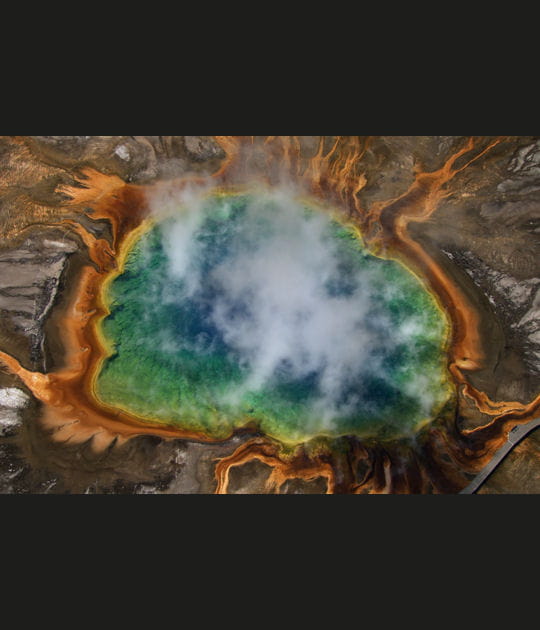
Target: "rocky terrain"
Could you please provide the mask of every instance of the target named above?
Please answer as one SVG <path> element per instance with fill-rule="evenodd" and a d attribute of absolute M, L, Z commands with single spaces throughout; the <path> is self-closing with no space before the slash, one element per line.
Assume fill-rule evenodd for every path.
<path fill-rule="evenodd" d="M 63 186 L 81 186 L 79 176 L 86 167 L 142 187 L 182 176 L 205 177 L 216 173 L 226 161 L 225 145 L 212 137 L 182 136 L 36 136 L 0 138 L 0 350 L 16 358 L 25 369 L 46 374 L 64 363 L 60 314 L 82 267 L 93 264 L 82 234 L 70 228 L 70 222 L 78 222 L 99 240 L 111 237 L 108 221 L 65 210 Z M 515 401 L 526 405 L 540 394 L 540 139 L 533 137 L 504 138 L 494 149 L 458 175 L 451 194 L 442 200 L 428 220 L 411 224 L 410 235 L 443 267 L 481 315 L 481 333 L 487 356 L 484 367 L 467 375 L 471 384 L 495 401 Z M 39 422 L 41 404 L 23 382 L 6 368 L 0 371 L 0 493 L 211 493 L 216 491 L 215 461 L 231 456 L 250 436 L 241 432 L 223 443 L 209 444 L 192 440 L 140 435 L 96 453 L 89 442 L 54 441 L 51 431 Z M 357 159 L 361 167 L 356 176 L 366 181 L 359 194 L 364 205 L 399 197 L 411 186 L 418 171 L 433 172 L 466 140 L 460 137 L 399 137 L 372 138 Z M 540 493 L 540 434 L 537 430 L 520 443 L 481 487 L 480 493 Z M 272 468 L 261 458 L 230 468 L 228 493 L 266 493 Z M 279 487 L 282 493 L 325 493 L 327 481 L 322 477 L 289 479 Z M 466 400 L 460 403 L 459 429 L 468 430 L 485 424 L 490 419 Z M 299 137 L 297 154 L 313 160 L 320 146 L 330 151 L 335 138 Z M 259 142 L 252 161 L 264 169 L 266 144 Z"/>

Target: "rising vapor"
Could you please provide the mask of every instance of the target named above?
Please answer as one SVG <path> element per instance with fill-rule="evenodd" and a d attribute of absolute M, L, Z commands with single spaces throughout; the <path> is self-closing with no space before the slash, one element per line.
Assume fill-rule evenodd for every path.
<path fill-rule="evenodd" d="M 335 427 L 335 419 L 353 414 L 358 408 L 377 414 L 375 402 L 365 395 L 363 381 L 374 377 L 388 381 L 389 375 L 385 360 L 399 343 L 413 348 L 421 335 L 440 339 L 440 330 L 428 331 L 422 313 L 415 312 L 403 317 L 398 324 L 381 307 L 381 296 L 388 300 L 404 289 L 389 284 L 381 267 L 360 265 L 352 268 L 333 232 L 335 225 L 326 213 L 308 210 L 298 199 L 298 191 L 282 186 L 251 197 L 241 221 L 234 223 L 231 228 L 225 222 L 217 229 L 233 229 L 226 246 L 218 236 L 214 249 L 207 246 L 216 233 L 209 231 L 204 206 L 209 190 L 188 190 L 172 199 L 159 197 L 153 201 L 157 213 L 173 216 L 163 233 L 163 246 L 167 256 L 169 277 L 176 292 L 167 291 L 160 299 L 180 304 L 187 299 L 194 300 L 206 314 L 207 323 L 219 335 L 243 369 L 244 378 L 240 385 L 227 392 L 222 401 L 226 405 L 237 404 L 247 393 L 263 391 L 281 382 L 313 379 L 313 393 L 309 401 L 313 419 L 310 430 L 330 430 Z M 423 416 L 429 416 L 438 395 L 432 393 L 433 376 L 411 373 L 404 384 L 404 391 L 418 401 Z M 224 201 L 219 210 L 222 220 L 232 211 L 231 202 Z M 212 347 L 212 339 L 198 345 L 202 353 Z M 356 243 L 358 261 L 362 257 L 360 244 Z M 185 339 L 185 347 L 193 348 L 193 341 Z M 177 340 L 171 349 L 178 351 Z"/>

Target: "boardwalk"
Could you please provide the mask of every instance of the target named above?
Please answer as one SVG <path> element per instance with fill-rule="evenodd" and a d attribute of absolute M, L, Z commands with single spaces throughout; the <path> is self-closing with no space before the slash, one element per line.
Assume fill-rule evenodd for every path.
<path fill-rule="evenodd" d="M 514 447 L 533 430 L 540 426 L 540 416 L 525 424 L 514 427 L 509 433 L 507 443 L 497 451 L 495 455 L 488 465 L 474 478 L 470 484 L 460 491 L 460 494 L 471 494 L 476 492 L 481 485 L 485 482 L 488 477 L 503 460 Z"/>

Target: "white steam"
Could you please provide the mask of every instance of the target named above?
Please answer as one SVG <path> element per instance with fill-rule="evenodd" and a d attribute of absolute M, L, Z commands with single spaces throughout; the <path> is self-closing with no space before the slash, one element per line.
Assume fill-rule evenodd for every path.
<path fill-rule="evenodd" d="M 321 212 L 305 213 L 291 191 L 279 189 L 251 201 L 242 222 L 246 245 L 230 253 L 205 276 L 201 270 L 201 243 L 204 239 L 204 194 L 196 190 L 188 190 L 178 197 L 154 199 L 154 204 L 161 212 L 168 203 L 177 208 L 174 220 L 164 235 L 164 247 L 168 257 L 170 278 L 183 281 L 186 295 L 193 298 L 201 295 L 207 282 L 218 288 L 212 301 L 209 317 L 227 345 L 237 353 L 246 369 L 246 377 L 240 389 L 229 392 L 227 402 L 239 401 L 247 391 L 257 391 L 270 384 L 277 374 L 285 370 L 290 379 L 300 379 L 318 373 L 318 395 L 312 405 L 320 430 L 333 428 L 332 420 L 353 410 L 362 396 L 360 374 L 367 373 L 385 377 L 377 352 L 382 344 L 411 343 L 425 329 L 421 317 L 406 318 L 397 330 L 393 329 L 388 318 L 379 311 L 375 323 L 371 315 L 374 293 L 399 289 L 382 285 L 382 276 L 376 271 L 357 271 L 346 293 L 328 291 L 329 283 L 341 277 L 336 241 L 328 237 L 329 217 Z M 420 375 L 408 379 L 406 391 L 422 401 L 425 414 L 429 414 L 435 398 L 428 393 L 430 377 Z M 355 396 L 350 394 L 352 383 L 358 384 Z M 219 212 L 228 213 L 225 200 Z M 169 294 L 164 298 L 172 302 L 176 298 Z"/>

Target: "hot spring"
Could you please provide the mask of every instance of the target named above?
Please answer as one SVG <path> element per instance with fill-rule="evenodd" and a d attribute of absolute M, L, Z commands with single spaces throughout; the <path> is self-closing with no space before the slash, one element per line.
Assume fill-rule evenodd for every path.
<path fill-rule="evenodd" d="M 108 285 L 104 298 L 110 312 L 100 325 L 109 352 L 96 381 L 96 394 L 106 404 L 119 407 L 147 420 L 200 431 L 215 439 L 225 438 L 236 428 L 253 422 L 266 434 L 284 442 L 300 442 L 318 435 L 337 436 L 347 434 L 380 437 L 409 435 L 435 416 L 452 391 L 446 356 L 448 325 L 445 315 L 418 278 L 398 262 L 375 257 L 365 249 L 354 230 L 318 208 L 282 191 L 244 194 L 210 195 L 178 206 L 173 214 L 155 220 L 131 247 L 121 273 Z"/>

